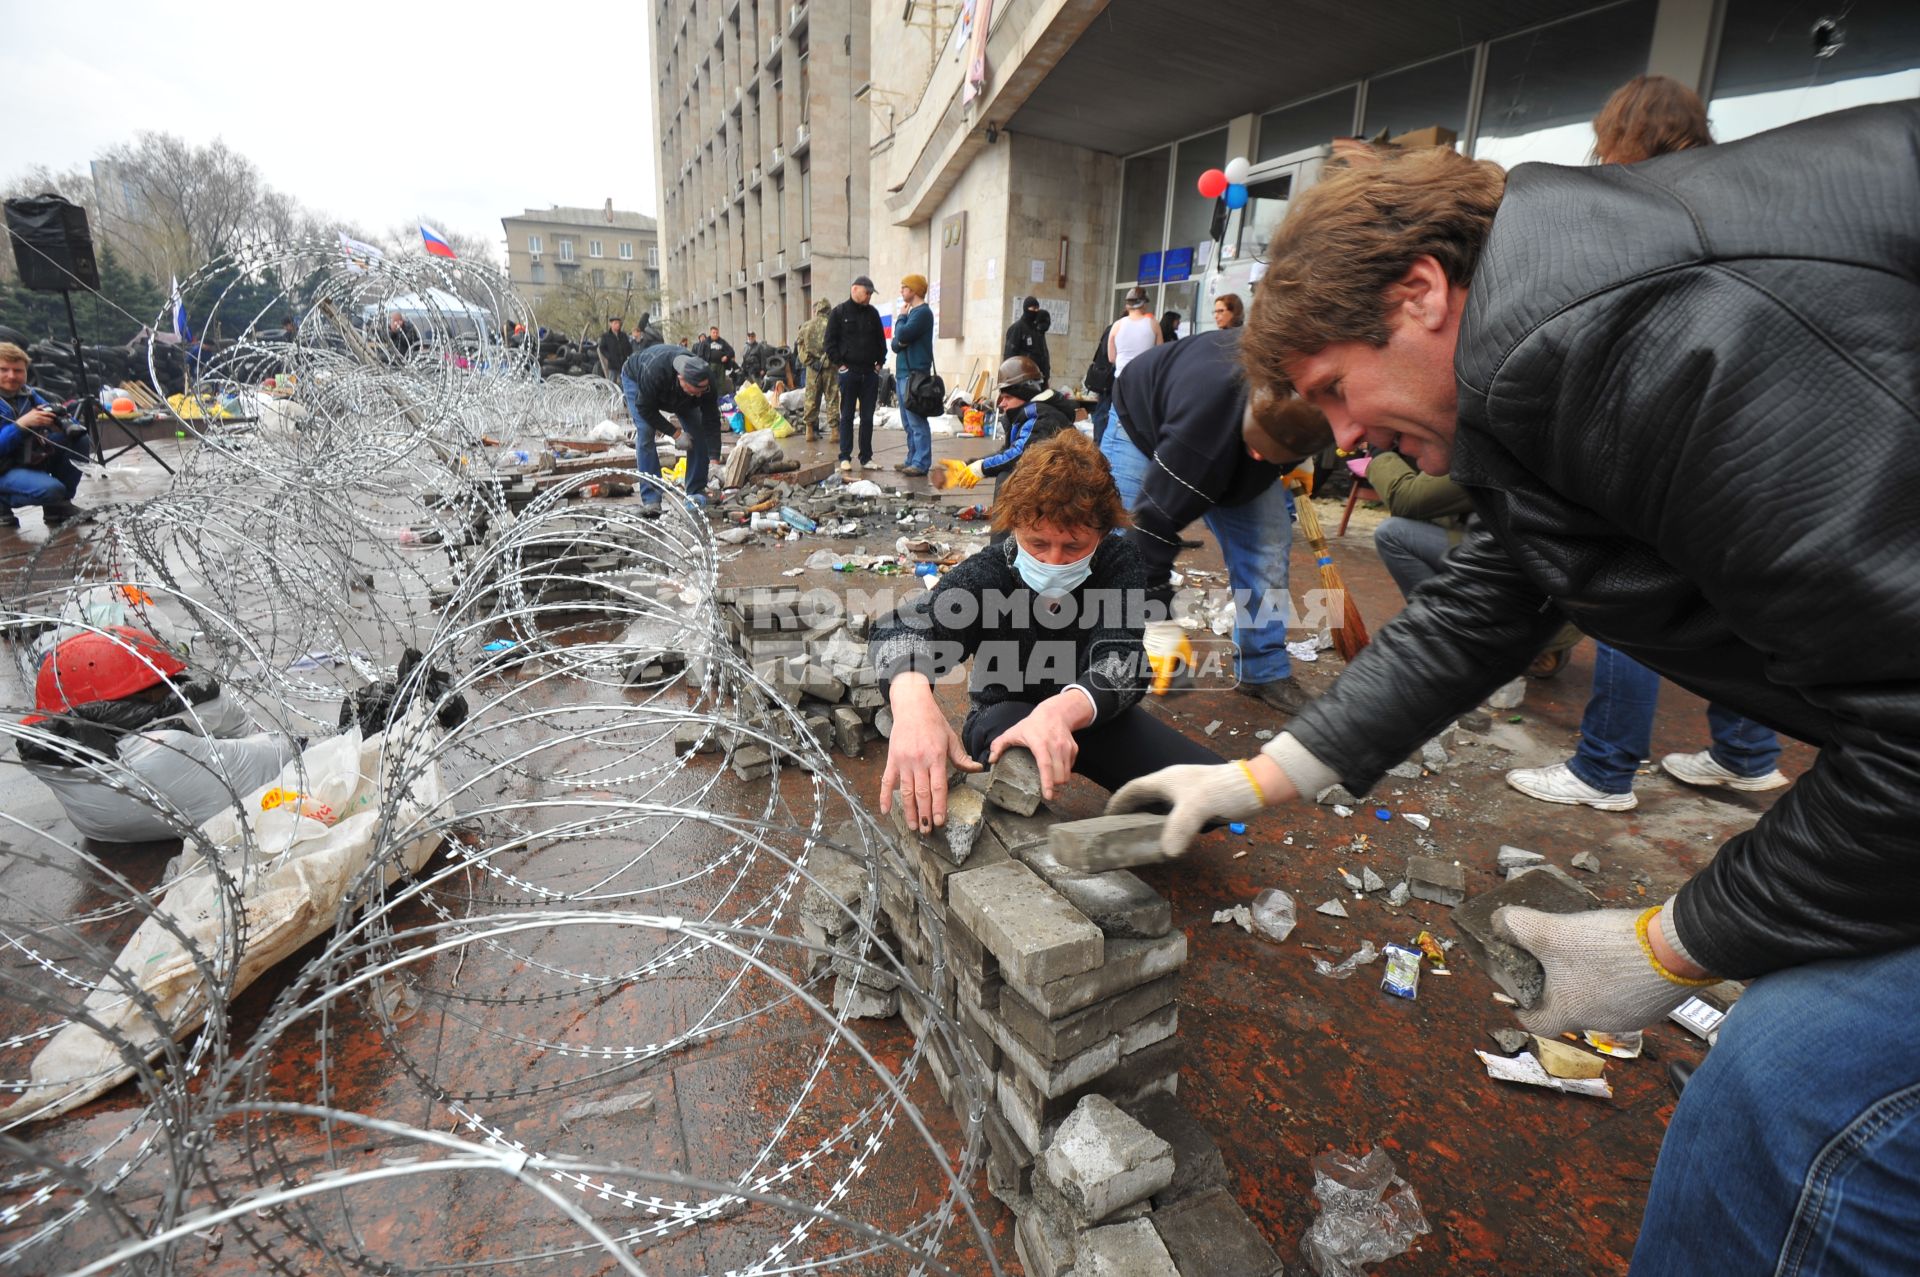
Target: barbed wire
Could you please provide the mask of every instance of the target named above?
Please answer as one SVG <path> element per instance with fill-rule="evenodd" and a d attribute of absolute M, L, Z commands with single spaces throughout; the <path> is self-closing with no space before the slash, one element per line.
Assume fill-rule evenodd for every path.
<path fill-rule="evenodd" d="M 582 496 L 616 475 L 610 468 L 534 478 L 510 460 L 521 442 L 580 437 L 624 416 L 616 390 L 600 378 L 539 377 L 537 349 L 501 335 L 533 318 L 490 267 L 429 259 L 349 263 L 329 244 L 297 242 L 214 264 L 182 286 L 192 313 L 240 338 L 201 357 L 188 394 L 170 409 L 191 444 L 169 487 L 40 546 L 12 574 L 0 620 L 15 658 L 0 681 L 8 791 L 33 796 L 0 812 L 0 1097 L 0 1267 L 17 1271 L 202 1270 L 465 1272 L 555 1262 L 636 1272 L 950 1271 L 955 1246 L 1000 1269 L 973 1200 L 992 1076 L 964 1046 L 940 936 L 927 977 L 892 956 L 876 906 L 883 877 L 918 895 L 921 880 L 791 707 L 728 644 L 715 599 L 720 562 L 704 521 L 670 500 L 662 517 Z M 298 756 L 279 783 L 290 827 L 217 754 L 207 763 L 231 810 L 199 820 L 109 747 L 77 745 L 35 717 L 35 674 L 59 640 L 124 624 L 156 633 Z M 66 751 L 62 775 L 140 813 L 180 846 L 175 856 L 87 841 L 64 819 L 21 749 Z M 409 648 L 424 656 L 399 695 L 469 707 L 453 727 L 416 708 L 367 741 L 336 735 L 342 700 L 396 675 Z M 925 1030 L 859 1032 L 837 990 L 849 983 L 900 992 Z M 300 279 L 297 344 L 257 330 L 294 306 L 288 293 L 253 314 L 234 314 L 235 280 Z M 933 1049 L 959 1065 L 962 1123 L 928 1108 Z M 345 758 L 350 809 L 299 823 L 336 753 Z M 312 840 L 359 841 L 303 903 Z M 851 905 L 821 873 L 835 855 L 857 861 L 867 881 Z M 729 766 L 748 747 L 771 755 L 770 779 L 741 782 Z M 805 901 L 840 914 L 823 934 L 801 920 Z M 414 326 L 411 343 L 383 335 L 394 308 Z M 215 730 L 200 704 L 183 712 L 192 732 Z M 166 353 L 153 343 L 147 362 L 159 385 Z M 689 731 L 717 753 L 675 749 Z"/>

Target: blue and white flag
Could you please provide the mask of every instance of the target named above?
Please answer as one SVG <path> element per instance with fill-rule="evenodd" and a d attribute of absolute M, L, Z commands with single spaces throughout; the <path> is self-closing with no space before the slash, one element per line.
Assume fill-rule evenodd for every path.
<path fill-rule="evenodd" d="M 178 284 L 177 277 L 172 277 L 171 294 L 172 316 L 172 330 L 183 346 L 192 342 L 192 334 L 187 314 L 186 306 Z"/>

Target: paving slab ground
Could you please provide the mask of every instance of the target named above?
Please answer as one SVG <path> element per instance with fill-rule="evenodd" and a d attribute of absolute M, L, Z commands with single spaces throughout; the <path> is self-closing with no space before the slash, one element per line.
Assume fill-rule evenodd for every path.
<path fill-rule="evenodd" d="M 1382 993 L 1376 965 L 1343 982 L 1315 976 L 1311 959 L 1344 957 L 1363 940 L 1407 942 L 1424 929 L 1452 939 L 1447 909 L 1418 900 L 1394 910 L 1381 892 L 1357 896 L 1336 875 L 1370 866 L 1391 886 L 1412 854 L 1460 861 L 1470 897 L 1501 882 L 1494 860 L 1501 843 L 1537 850 L 1562 867 L 1579 851 L 1599 851 L 1602 870 L 1580 878 L 1607 906 L 1658 900 L 1703 866 L 1723 839 L 1751 825 L 1777 796 L 1692 792 L 1654 771 L 1639 778 L 1640 807 L 1624 814 L 1537 804 L 1504 785 L 1503 770 L 1563 760 L 1572 750 L 1592 671 L 1592 644 L 1583 643 L 1558 679 L 1529 685 L 1525 703 L 1464 744 L 1449 743 L 1446 769 L 1419 779 L 1388 778 L 1348 818 L 1310 802 L 1254 820 L 1246 835 L 1207 833 L 1182 860 L 1135 871 L 1171 901 L 1173 925 L 1189 942 L 1178 998 L 1182 1101 L 1220 1147 L 1231 1194 L 1290 1267 L 1312 1216 L 1310 1157 L 1328 1148 L 1389 1150 L 1434 1228 L 1410 1253 L 1375 1268 L 1387 1277 L 1474 1272 L 1624 1274 L 1638 1228 L 1656 1150 L 1673 1106 L 1662 1068 L 1668 1060 L 1698 1061 L 1703 1047 L 1675 1025 L 1650 1030 L 1643 1059 L 1609 1064 L 1615 1097 L 1607 1102 L 1490 1082 L 1472 1051 L 1514 1020 L 1489 979 L 1463 957 L 1446 977 L 1427 972 L 1413 1002 Z M 739 1167 L 814 1056 L 815 1026 L 774 1014 L 727 1038 L 663 1062 L 620 1087 L 653 1089 L 653 1108 L 584 1121 L 566 1151 L 587 1153 L 596 1144 L 623 1159 L 700 1172 Z M 448 1180 L 420 1188 L 401 1182 L 355 1220 L 365 1230 L 434 1228 L 459 1237 L 434 1248 L 441 1259 L 498 1258 L 564 1234 L 551 1216 L 486 1180 Z M 362 1013 L 343 1009 L 327 1071 L 339 1104 L 434 1120 L 389 1044 Z M 729 1227 L 663 1243 L 641 1259 L 653 1272 L 706 1272 L 749 1261 L 793 1224 L 792 1217 L 751 1210 Z M 1231 757 L 1252 753 L 1258 732 L 1282 726 L 1261 704 L 1227 690 L 1154 701 L 1149 711 L 1195 736 L 1219 719 L 1208 744 Z M 874 1165 L 850 1213 L 906 1218 L 937 1193 L 925 1157 Z M 1400 598 L 1372 550 L 1365 511 L 1332 550 L 1371 627 L 1398 611 Z M 823 542 L 812 538 L 725 558 L 726 583 L 871 588 L 875 583 L 828 572 L 781 577 Z M 1269 886 L 1291 891 L 1302 906 L 1299 928 L 1279 946 L 1210 919 Z M 626 1030 L 645 1041 L 686 1022 L 705 1006 L 693 979 L 643 982 L 654 1000 Z M 1654 732 L 1655 754 L 1705 747 L 1704 703 L 1666 686 Z M 127 1087 L 76 1113 L 45 1139 L 84 1147 L 139 1102 Z M 0 767 L 0 808 L 29 823 L 58 827 L 58 808 L 16 767 Z M 39 882 L 12 865 L 3 886 L 15 894 L 45 889 L 49 911 L 76 912 L 93 904 L 66 877 Z M 982 1173 L 973 1193 L 1004 1265 L 1014 1269 L 1013 1216 L 988 1196 Z M 274 1067 L 275 1088 L 290 1099 L 321 1081 L 320 1062 L 290 1050 Z M 898 1019 L 854 1026 L 884 1064 L 903 1060 L 911 1039 Z M 827 1134 L 842 1117 L 823 1086 L 784 1146 Z M 252 1272 L 247 1248 L 231 1241 L 223 1253 L 193 1250 L 181 1257 L 194 1272 Z M 957 1146 L 956 1126 L 923 1071 L 912 1095 L 937 1136 Z M 546 1007 L 504 999 L 496 1015 L 534 1040 L 553 1031 Z M 877 801 L 885 742 L 870 742 L 864 759 L 840 763 L 851 784 Z M 238 1002 L 234 1029 L 243 1040 L 281 986 L 269 977 Z M 324 1165 L 323 1144 L 289 1122 L 280 1152 L 293 1164 Z M 1055 802 L 1070 817 L 1098 815 L 1105 796 L 1077 777 Z M 31 512 L 20 534 L 0 533 L 0 568 L 43 538 Z M 1324 690 L 1341 667 L 1331 653 L 1298 671 L 1309 690 Z M 550 1127 L 542 1106 L 574 1102 L 539 1097 L 516 1101 L 527 1131 Z M 963 1274 L 988 1271 L 979 1249 L 962 1244 L 943 1257 Z M 166 851 L 133 852 L 128 874 L 156 880 Z M 781 789 L 796 812 L 811 803 L 808 778 L 787 772 Z M 1791 741 L 1780 766 L 1792 778 L 1810 766 L 1814 751 Z M 1295 587 L 1311 586 L 1312 557 L 1296 542 L 1292 558 Z M 897 1257 L 866 1257 L 846 1272 L 899 1272 Z M 877 456 L 884 467 L 902 455 L 898 433 L 881 432 Z M 940 440 L 939 455 L 980 456 L 986 444 Z M 1209 542 L 1182 566 L 1220 570 L 1218 550 Z M 1344 920 L 1311 912 L 1329 894 L 1347 903 Z M 613 970 L 627 959 L 583 952 L 579 965 Z M 946 686 L 939 693 L 957 722 L 965 689 Z M 448 1058 L 435 1067 L 453 1073 L 482 1065 Z M 1426 834 L 1399 817 L 1411 811 L 1431 819 Z M 892 534 L 866 538 L 873 552 L 889 551 Z M 434 1017 L 423 1013 L 409 1031 L 425 1036 Z M 234 1148 L 221 1160 L 238 1169 L 245 1154 Z M 1339 509 L 1321 509 L 1331 532 Z"/>

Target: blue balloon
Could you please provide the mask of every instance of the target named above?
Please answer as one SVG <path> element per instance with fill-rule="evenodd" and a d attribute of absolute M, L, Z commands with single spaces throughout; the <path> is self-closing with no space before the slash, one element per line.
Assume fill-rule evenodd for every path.
<path fill-rule="evenodd" d="M 1241 209 L 1247 204 L 1249 196 L 1247 186 L 1240 184 L 1230 184 L 1225 193 L 1225 202 L 1229 209 Z"/>

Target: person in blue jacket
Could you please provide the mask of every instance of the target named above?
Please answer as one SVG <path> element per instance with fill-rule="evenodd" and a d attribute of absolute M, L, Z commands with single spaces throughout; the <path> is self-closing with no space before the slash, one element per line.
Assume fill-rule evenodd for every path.
<path fill-rule="evenodd" d="M 671 413 L 678 418 L 688 443 L 685 492 L 693 503 L 704 507 L 711 459 L 720 449 L 720 420 L 710 364 L 680 346 L 661 344 L 633 353 L 622 366 L 620 377 L 627 407 L 636 428 L 637 467 L 642 474 L 658 477 L 661 471 L 655 435 L 674 436 L 675 428 L 662 414 Z M 646 510 L 658 511 L 662 494 L 658 486 L 642 485 L 641 494 Z"/>
<path fill-rule="evenodd" d="M 891 348 L 895 354 L 894 367 L 899 410 L 907 438 L 907 455 L 905 461 L 896 465 L 896 470 L 909 477 L 925 477 L 933 462 L 931 427 L 926 418 L 909 407 L 909 382 L 913 373 L 932 371 L 934 322 L 931 308 L 924 302 L 928 284 L 924 275 L 909 274 L 902 279 L 900 288 L 901 312 L 894 325 Z"/>
<path fill-rule="evenodd" d="M 12 343 L 0 343 L 0 528 L 19 528 L 15 508 L 39 505 L 49 529 L 86 516 L 84 511 L 72 501 L 82 477 L 76 462 L 87 458 L 86 430 L 67 421 L 44 395 L 27 385 L 29 357 L 21 347 Z"/>

